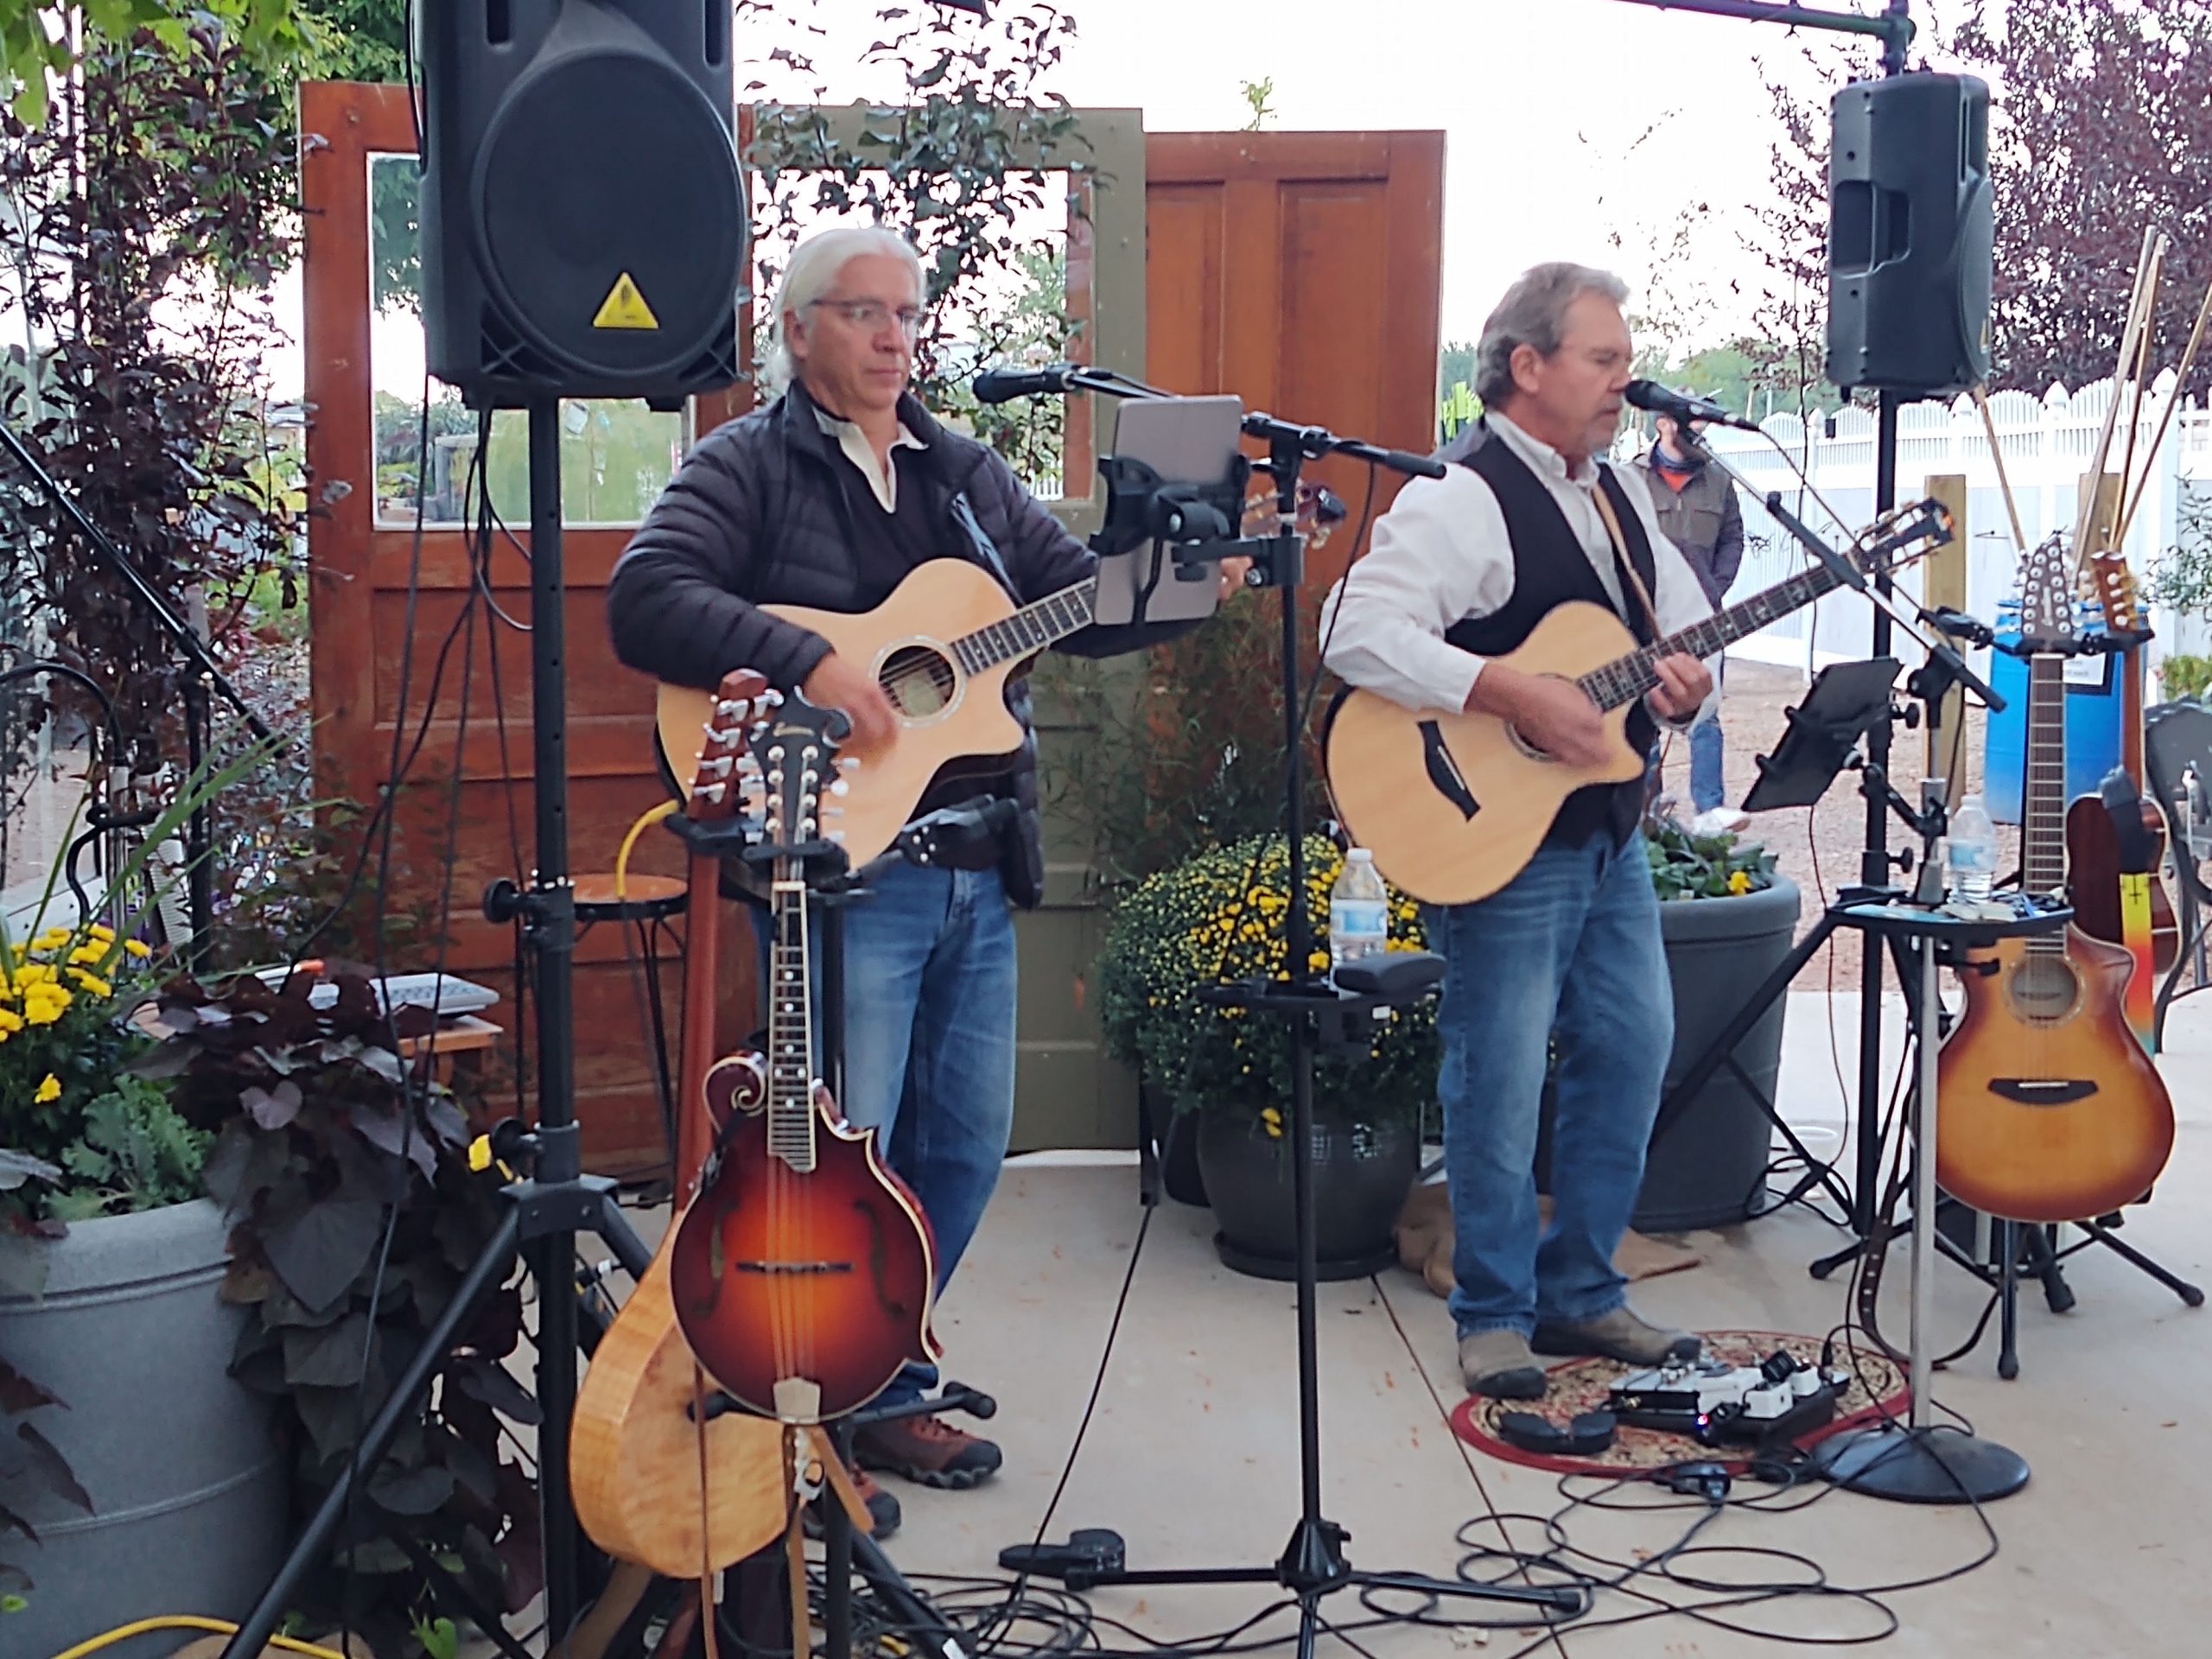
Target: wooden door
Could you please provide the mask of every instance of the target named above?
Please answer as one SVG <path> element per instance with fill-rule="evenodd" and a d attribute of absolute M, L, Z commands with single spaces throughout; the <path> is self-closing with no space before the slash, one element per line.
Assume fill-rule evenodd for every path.
<path fill-rule="evenodd" d="M 1144 379 L 1181 393 L 1236 392 L 1249 408 L 1422 454 L 1434 448 L 1437 415 L 1443 136 L 1411 133 L 1154 133 L 1145 136 Z M 1046 904 L 1020 922 L 1023 988 L 1015 1147 L 1128 1147 L 1135 1140 L 1135 1083 L 1103 1054 L 1082 992 L 1103 934 L 1086 826 L 1048 821 Z M 1309 470 L 1358 510 L 1368 477 L 1363 465 L 1332 460 Z M 1349 527 L 1309 563 L 1308 595 L 1337 579 L 1349 555 Z M 1086 741 L 1041 705 L 1040 748 L 1049 766 L 1053 746 Z M 1102 312 L 1127 308 L 1103 247 L 1096 297 Z M 1374 511 L 1383 511 L 1401 481 L 1386 473 L 1377 478 Z"/>
<path fill-rule="evenodd" d="M 371 164 L 375 156 L 413 156 L 416 138 L 404 87 L 330 83 L 302 87 L 305 395 L 309 406 L 311 668 L 317 779 L 323 794 L 373 806 L 391 776 L 397 731 L 403 757 L 421 732 L 421 752 L 404 776 L 385 914 L 414 924 L 387 964 L 393 972 L 431 969 L 445 969 L 497 988 L 504 1001 L 486 1015 L 505 1028 L 493 1109 L 514 1100 L 512 1065 L 518 1052 L 534 1071 L 535 1033 L 516 1029 L 513 935 L 482 918 L 485 887 L 501 877 L 527 883 L 534 855 L 530 637 L 505 621 L 476 622 L 438 659 L 474 580 L 459 527 L 425 528 L 417 548 L 412 514 L 378 516 L 372 389 Z M 639 814 L 666 798 L 650 748 L 652 685 L 615 663 L 606 624 L 604 589 L 631 530 L 619 522 L 565 531 L 569 863 L 575 873 L 611 872 L 623 836 Z M 588 1166 L 612 1175 L 645 1173 L 666 1161 L 635 936 L 604 925 L 585 934 L 575 955 L 576 1109 Z M 518 624 L 530 620 L 527 517 L 511 513 L 489 562 L 489 600 Z M 753 999 L 750 938 L 734 925 L 724 931 L 725 1034 L 742 1036 Z M 639 873 L 681 875 L 680 847 L 658 827 L 641 835 L 630 868 Z M 690 424 L 702 431 L 737 411 L 741 398 L 697 404 Z M 681 1007 L 678 967 L 662 974 L 672 1046 Z"/>

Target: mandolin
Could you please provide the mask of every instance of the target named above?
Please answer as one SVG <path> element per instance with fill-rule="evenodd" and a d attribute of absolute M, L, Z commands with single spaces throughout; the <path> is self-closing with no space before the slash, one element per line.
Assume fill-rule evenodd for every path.
<path fill-rule="evenodd" d="M 1625 732 L 1632 706 L 1657 683 L 1653 663 L 1674 653 L 1705 658 L 1833 591 L 1843 579 L 1826 565 L 1808 570 L 1655 644 L 1639 648 L 1618 616 L 1604 606 L 1573 601 L 1548 612 L 1518 649 L 1497 659 L 1524 672 L 1574 679 L 1603 712 L 1613 753 L 1598 765 L 1580 768 L 1555 761 L 1496 716 L 1460 711 L 1413 710 L 1366 690 L 1349 690 L 1334 702 L 1324 735 L 1325 767 L 1338 816 L 1356 843 L 1371 849 L 1376 867 L 1395 887 L 1421 901 L 1441 905 L 1478 902 L 1507 885 L 1527 866 L 1570 794 L 1587 785 L 1628 782 L 1644 774 L 1648 760 L 1630 744 Z M 1949 515 L 1932 499 L 1887 516 L 1846 556 L 1867 573 L 1910 563 L 1892 555 L 1950 539 Z"/>
<path fill-rule="evenodd" d="M 788 1510 L 779 1425 L 756 1416 L 725 1413 L 700 1424 L 694 1414 L 706 1386 L 676 1319 L 669 1282 L 677 1229 L 671 1224 L 652 1263 L 594 1351 L 575 1402 L 570 1446 L 571 1481 L 579 1522 L 592 1541 L 611 1556 L 671 1579 L 700 1580 L 764 1548 L 785 1530 Z M 686 989 L 705 988 L 687 999 L 675 1192 L 680 1203 L 696 1186 L 710 1135 L 704 1088 L 713 1054 L 718 859 L 693 852 Z M 761 675 L 741 672 L 728 676 L 718 694 L 685 810 L 697 823 L 734 818 L 741 810 L 738 770 L 745 728 L 769 689 Z"/>
<path fill-rule="evenodd" d="M 1992 1217 L 2031 1223 L 2058 1223 L 2101 1216 L 2142 1198 L 2164 1167 L 2175 1140 L 2174 1110 L 2160 1075 L 2127 1022 L 2124 996 L 2137 966 L 2129 952 L 2069 925 L 2063 933 L 2007 940 L 1974 956 L 1963 974 L 1964 1009 L 1938 1054 L 1937 1182 L 1957 1199 Z M 2027 788 L 2022 836 L 2023 885 L 2031 893 L 2056 894 L 2065 887 L 2063 645 L 2075 635 L 2072 588 L 2062 537 L 2054 537 L 2022 559 L 2022 638 L 2037 647 L 2030 659 Z"/>
<path fill-rule="evenodd" d="M 725 1058 L 709 1071 L 704 1094 L 717 1129 L 696 1198 L 675 1226 L 670 1277 L 677 1317 L 691 1351 L 714 1381 L 744 1408 L 789 1422 L 814 1422 L 854 1412 L 883 1389 L 907 1361 L 932 1362 L 939 1353 L 930 1325 L 935 1287 L 934 1243 L 918 1201 L 879 1158 L 874 1134 L 846 1124 L 815 1073 L 808 898 L 803 854 L 818 837 L 820 804 L 847 716 L 791 694 L 753 739 L 770 839 L 778 850 L 772 884 L 768 1053 Z"/>
<path fill-rule="evenodd" d="M 2179 951 L 2179 930 L 2172 905 L 2158 874 L 2165 850 L 2164 817 L 2145 791 L 2144 737 L 2141 648 L 2139 643 L 2125 650 L 2119 668 L 2122 684 L 2121 763 L 2097 795 L 2083 795 L 2069 807 L 2066 823 L 2068 887 L 2077 926 L 2093 937 L 2136 950 L 2143 941 L 2131 935 L 2147 934 L 2148 950 L 2140 957 L 2134 990 L 2144 1005 L 2136 1021 L 2139 1033 L 2145 1033 L 2153 976 L 2171 968 Z M 2134 633 L 2144 626 L 2133 576 L 2120 552 L 2108 551 L 2093 556 L 2089 569 L 2108 630 Z M 2117 817 L 2114 807 L 2139 817 L 2141 832 Z"/>

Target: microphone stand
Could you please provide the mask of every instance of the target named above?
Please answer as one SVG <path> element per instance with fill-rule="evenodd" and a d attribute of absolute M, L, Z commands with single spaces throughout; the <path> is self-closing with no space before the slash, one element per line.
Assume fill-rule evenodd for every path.
<path fill-rule="evenodd" d="M 1415 475 L 1442 477 L 1444 467 L 1432 460 L 1252 412 L 1242 417 L 1243 433 L 1266 442 L 1280 510 L 1276 533 L 1265 537 L 1176 543 L 1175 562 L 1186 569 L 1245 555 L 1254 559 L 1250 585 L 1275 588 L 1280 595 L 1289 894 L 1284 980 L 1266 977 L 1216 988 L 1210 1000 L 1287 1021 L 1291 1051 L 1291 1146 L 1297 1242 L 1296 1306 L 1301 1509 L 1289 1542 L 1271 1565 L 1128 1569 L 1121 1535 L 1101 1528 L 1073 1533 L 1066 1545 L 1016 1546 L 1000 1553 L 1005 1570 L 1060 1580 L 1076 1592 L 1103 1585 L 1276 1584 L 1294 1594 L 1301 1610 L 1297 1655 L 1311 1659 L 1321 1624 L 1320 1600 L 1340 1590 L 1406 1596 L 1426 1606 L 1444 1599 L 1483 1599 L 1547 1610 L 1543 1624 L 1560 1624 L 1587 1611 L 1586 1593 L 1576 1587 L 1473 1583 L 1396 1571 L 1356 1570 L 1343 1550 L 1349 1532 L 1322 1514 L 1318 1360 L 1318 1234 L 1312 1165 L 1314 1060 L 1320 1044 L 1361 1042 L 1374 1014 L 1430 995 L 1444 966 L 1435 956 L 1398 954 L 1379 969 L 1356 975 L 1348 966 L 1344 987 L 1313 971 L 1311 922 L 1306 912 L 1298 597 L 1304 574 L 1304 538 L 1295 531 L 1300 469 L 1307 459 L 1343 453 Z M 1077 370 L 1067 375 L 1068 388 L 1157 399 L 1169 395 L 1102 371 Z"/>

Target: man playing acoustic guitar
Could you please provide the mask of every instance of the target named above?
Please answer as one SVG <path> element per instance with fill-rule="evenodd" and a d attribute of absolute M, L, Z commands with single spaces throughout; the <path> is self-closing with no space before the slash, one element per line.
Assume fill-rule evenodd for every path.
<path fill-rule="evenodd" d="M 1465 1382 L 1473 1393 L 1540 1398 L 1547 1383 L 1535 1355 L 1603 1355 L 1645 1364 L 1700 1351 L 1696 1337 L 1651 1325 L 1628 1308 L 1613 1256 L 1637 1199 L 1672 1034 L 1671 1000 L 1654 890 L 1638 825 L 1646 785 L 1640 780 L 1581 788 L 1567 799 L 1527 868 L 1486 899 L 1431 911 L 1430 941 L 1449 963 L 1437 1013 L 1444 1053 L 1439 1086 L 1455 1236 L 1453 1313 Z M 1372 551 L 1347 572 L 1322 620 L 1329 669 L 1409 709 L 1482 712 L 1507 721 L 1529 744 L 1570 765 L 1596 765 L 1606 753 L 1599 710 L 1573 679 L 1528 674 L 1502 662 L 1553 608 L 1576 600 L 1610 607 L 1645 644 L 1710 613 L 1700 583 L 1659 527 L 1643 479 L 1597 461 L 1614 439 L 1632 366 L 1623 283 L 1609 274 L 1564 264 L 1538 266 L 1516 281 L 1487 322 L 1478 347 L 1477 389 L 1487 413 L 1438 458 L 1454 463 L 1443 480 L 1413 480 L 1376 526 Z M 1686 728 L 1713 693 L 1712 674 L 1697 658 L 1672 655 L 1656 663 L 1656 686 L 1629 721 L 1630 741 L 1648 762 L 1660 719 Z M 1541 1234 L 1533 1167 L 1547 1071 L 1556 1077 L 1553 1221 Z"/>
<path fill-rule="evenodd" d="M 870 664 L 841 657 L 828 639 L 766 606 L 862 613 L 880 606 L 915 568 L 934 559 L 969 561 L 1027 605 L 1084 581 L 1097 564 L 989 448 L 938 424 L 907 390 L 926 289 L 912 246 L 885 229 L 836 229 L 798 246 L 777 296 L 770 379 L 789 383 L 776 401 L 702 437 L 629 544 L 608 589 L 612 639 L 623 662 L 671 684 L 710 689 L 729 671 L 747 667 L 852 717 L 850 753 L 880 762 L 899 739 L 900 718 Z M 1024 731 L 1023 747 L 966 775 L 941 777 L 922 797 L 914 815 L 988 793 L 1014 798 L 1022 809 L 1005 842 L 949 869 L 893 863 L 847 912 L 843 1114 L 854 1125 L 875 1129 L 891 1165 L 918 1197 L 934 1232 L 940 1292 L 978 1227 L 1009 1143 L 1014 1103 L 1016 962 L 1012 910 L 1040 901 L 1043 866 L 1027 681 L 1013 679 L 1005 701 Z M 861 1431 L 857 1461 L 935 1487 L 967 1488 L 1000 1467 L 1000 1448 L 935 1416 L 910 1416 Z M 1059 641 L 1058 649 L 1103 657 L 1164 641 L 1197 625 L 1186 621 L 1137 627 L 1090 626 Z M 911 1365 L 877 1403 L 918 1401 L 937 1381 L 931 1368 Z M 866 1492 L 879 1537 L 897 1524 L 896 1500 L 869 1484 Z M 1241 584 L 1249 560 L 1223 561 L 1223 593 Z"/>

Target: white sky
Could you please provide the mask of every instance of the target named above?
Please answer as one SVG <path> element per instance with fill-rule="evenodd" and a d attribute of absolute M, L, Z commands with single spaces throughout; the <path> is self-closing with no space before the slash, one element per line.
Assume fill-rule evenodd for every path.
<path fill-rule="evenodd" d="M 1535 261 L 1566 257 L 1616 267 L 1636 285 L 1652 276 L 1643 249 L 1692 201 L 1711 204 L 1688 268 L 1665 272 L 1669 283 L 1702 283 L 1714 294 L 1707 339 L 1730 334 L 1748 307 L 1727 297 L 1731 283 L 1755 283 L 1761 264 L 1742 244 L 1751 232 L 1745 206 L 1767 198 L 1771 124 L 1761 62 L 1808 86 L 1799 38 L 1777 27 L 1601 0 L 1268 0 L 1247 6 L 1225 0 L 1071 0 L 1080 31 L 1051 84 L 1078 105 L 1141 106 L 1147 130 L 1230 130 L 1246 120 L 1239 80 L 1273 78 L 1274 130 L 1441 129 L 1447 136 L 1441 333 L 1446 340 L 1471 338 L 1511 276 Z M 877 30 L 868 0 L 854 0 L 852 24 L 809 43 L 837 103 L 882 92 L 850 67 Z M 420 390 L 420 347 L 404 322 L 377 329 L 375 382 L 410 397 Z M 272 365 L 280 393 L 298 385 L 298 358 L 290 353 Z M 739 34 L 741 55 L 784 38 Z"/>

